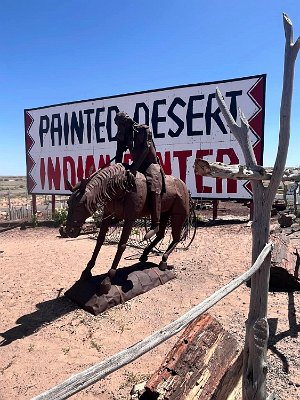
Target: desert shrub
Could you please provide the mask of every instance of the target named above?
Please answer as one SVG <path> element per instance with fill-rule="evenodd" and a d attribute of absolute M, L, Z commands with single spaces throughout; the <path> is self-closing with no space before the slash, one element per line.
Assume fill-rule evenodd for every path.
<path fill-rule="evenodd" d="M 63 208 L 62 209 L 56 210 L 53 216 L 53 218 L 55 225 L 59 226 L 60 225 L 64 225 L 67 219 L 67 215 L 68 213 L 67 209 Z"/>
<path fill-rule="evenodd" d="M 34 228 L 38 226 L 38 219 L 36 214 L 33 214 L 31 219 L 31 223 Z"/>

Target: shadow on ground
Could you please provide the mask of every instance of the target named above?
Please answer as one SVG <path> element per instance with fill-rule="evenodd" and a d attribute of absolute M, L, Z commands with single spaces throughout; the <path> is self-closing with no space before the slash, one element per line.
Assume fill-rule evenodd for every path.
<path fill-rule="evenodd" d="M 70 300 L 63 296 L 64 297 L 59 297 L 36 304 L 37 310 L 32 313 L 24 315 L 17 319 L 16 322 L 17 325 L 10 329 L 4 332 L 0 332 L 0 336 L 4 339 L 0 342 L 0 346 L 8 345 L 16 340 L 29 336 L 38 331 L 41 327 L 54 321 L 58 318 L 71 312 L 78 308 L 77 306 L 73 304 Z"/>
<path fill-rule="evenodd" d="M 282 369 L 284 373 L 289 373 L 289 365 L 288 360 L 284 353 L 280 352 L 276 346 L 277 343 L 284 339 L 289 337 L 292 338 L 297 338 L 299 334 L 300 330 L 300 323 L 297 323 L 296 314 L 295 304 L 294 299 L 294 294 L 291 292 L 287 293 L 288 297 L 288 311 L 289 329 L 283 332 L 277 333 L 278 319 L 276 318 L 272 318 L 268 319 L 269 327 L 269 339 L 268 348 L 281 360 L 282 364 Z"/>

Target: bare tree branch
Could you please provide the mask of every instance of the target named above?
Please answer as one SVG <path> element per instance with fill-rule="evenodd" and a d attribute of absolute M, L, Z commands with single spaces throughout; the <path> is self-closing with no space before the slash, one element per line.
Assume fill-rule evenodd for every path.
<path fill-rule="evenodd" d="M 293 37 L 293 28 L 292 23 L 287 14 L 283 13 L 283 19 L 285 34 L 287 44 L 292 48 L 293 48 L 294 52 L 293 56 L 296 57 L 300 47 L 300 36 L 294 44 Z"/>
<path fill-rule="evenodd" d="M 283 19 L 286 43 L 285 44 L 285 58 L 284 62 L 283 85 L 280 112 L 280 122 L 279 139 L 277 155 L 275 161 L 273 174 L 270 183 L 267 195 L 269 204 L 271 204 L 275 195 L 283 174 L 286 162 L 288 151 L 290 135 L 290 122 L 294 75 L 294 70 L 296 58 L 300 47 L 300 36 L 294 46 L 293 41 L 293 31 L 292 24 L 289 18 L 286 14 L 283 14 Z"/>
<path fill-rule="evenodd" d="M 258 165 L 250 167 L 238 164 L 230 164 L 230 165 L 219 162 L 210 162 L 203 159 L 199 158 L 195 159 L 194 168 L 196 175 L 206 176 L 215 178 L 230 179 L 240 180 L 269 181 L 272 176 L 272 169 L 266 169 L 263 167 Z M 300 170 L 294 169 L 286 169 L 283 174 L 282 178 L 282 182 L 290 181 L 291 182 L 300 182 Z"/>
<path fill-rule="evenodd" d="M 241 126 L 238 126 L 230 112 L 220 91 L 218 87 L 216 90 L 216 98 L 219 106 L 223 114 L 227 124 L 229 128 L 241 147 L 244 155 L 247 166 L 251 166 L 257 164 L 253 149 L 248 132 L 249 132 L 249 124 L 243 113 L 239 109 L 240 118 L 241 122 Z"/>
<path fill-rule="evenodd" d="M 292 47 L 293 43 L 293 30 L 292 23 L 287 14 L 283 13 L 283 21 L 285 34 L 286 42 L 290 44 Z"/>

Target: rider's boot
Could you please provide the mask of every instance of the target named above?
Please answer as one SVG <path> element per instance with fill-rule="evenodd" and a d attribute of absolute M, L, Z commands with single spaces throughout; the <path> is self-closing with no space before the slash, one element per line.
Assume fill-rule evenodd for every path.
<path fill-rule="evenodd" d="M 150 192 L 149 195 L 150 195 L 151 215 L 151 227 L 149 231 L 145 234 L 144 240 L 148 240 L 149 239 L 157 233 L 159 229 L 160 220 L 161 208 L 161 195 L 154 192 Z"/>

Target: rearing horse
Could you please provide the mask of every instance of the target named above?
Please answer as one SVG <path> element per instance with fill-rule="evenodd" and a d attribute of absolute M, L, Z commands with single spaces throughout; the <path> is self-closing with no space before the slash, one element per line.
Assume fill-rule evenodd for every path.
<path fill-rule="evenodd" d="M 124 251 L 134 223 L 136 219 L 150 215 L 147 197 L 147 188 L 145 176 L 137 171 L 135 179 L 128 172 L 123 164 L 114 164 L 95 173 L 89 178 L 80 182 L 73 188 L 69 183 L 69 189 L 73 192 L 68 201 L 68 213 L 66 225 L 66 234 L 70 237 L 77 237 L 85 220 L 101 207 L 104 208 L 102 221 L 95 248 L 91 258 L 81 275 L 81 279 L 87 279 L 92 276 L 91 271 L 95 264 L 98 255 L 113 217 L 119 220 L 124 219 L 124 225 L 116 253 L 107 277 L 102 283 L 100 289 L 101 293 L 108 293 L 117 268 Z M 159 268 L 163 270 L 167 268 L 167 260 L 170 254 L 179 242 L 183 225 L 189 213 L 190 196 L 187 187 L 183 181 L 173 176 L 165 176 L 165 191 L 162 195 L 162 207 L 159 230 L 152 242 L 145 248 L 139 260 L 143 263 L 147 261 L 148 255 L 154 246 L 164 237 L 169 218 L 171 219 L 172 241 L 162 257 Z"/>

